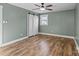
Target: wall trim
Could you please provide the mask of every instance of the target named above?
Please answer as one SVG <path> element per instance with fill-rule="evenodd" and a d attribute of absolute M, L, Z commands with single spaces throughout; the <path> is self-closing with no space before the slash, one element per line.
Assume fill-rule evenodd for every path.
<path fill-rule="evenodd" d="M 61 37 L 70 38 L 75 39 L 75 37 L 73 36 L 62 35 L 56 34 L 45 33 L 39 32 L 38 34 L 50 35 L 55 36 Z"/>
<path fill-rule="evenodd" d="M 78 43 L 76 41 L 76 39 L 74 39 L 75 45 L 76 43 L 76 48 L 78 51 L 79 54 L 79 50 Z"/>
<path fill-rule="evenodd" d="M 77 43 L 75 39 L 75 37 L 71 36 L 61 35 L 55 34 L 45 33 L 39 32 L 38 34 L 50 35 L 55 36 L 68 38 L 72 38 L 74 41 L 76 45 L 76 47 L 78 51 L 79 54 L 79 48 Z M 16 42 L 23 40 L 29 37 L 30 36 L 26 36 L 26 37 L 21 38 L 11 41 L 7 43 L 1 44 L 0 47 L 3 47 Z"/>
<path fill-rule="evenodd" d="M 77 41 L 78 39 L 79 41 L 78 37 L 75 37 L 76 41 L 75 39 L 75 43 L 79 54 L 79 47 Z"/>
<path fill-rule="evenodd" d="M 0 47 L 3 47 L 16 42 L 23 40 L 29 37 L 30 36 L 25 36 L 27 37 L 24 37 L 11 41 L 0 45 Z"/>

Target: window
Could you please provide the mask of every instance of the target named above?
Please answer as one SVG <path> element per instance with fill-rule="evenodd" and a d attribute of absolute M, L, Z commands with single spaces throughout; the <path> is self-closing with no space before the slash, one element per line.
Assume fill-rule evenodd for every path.
<path fill-rule="evenodd" d="M 48 15 L 46 14 L 42 15 L 40 15 L 40 25 L 48 25 Z"/>

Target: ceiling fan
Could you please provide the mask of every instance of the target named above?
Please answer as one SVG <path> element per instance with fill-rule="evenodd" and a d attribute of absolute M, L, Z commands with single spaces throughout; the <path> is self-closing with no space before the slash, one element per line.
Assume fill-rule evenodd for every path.
<path fill-rule="evenodd" d="M 53 9 L 48 8 L 54 6 L 52 5 L 46 5 L 46 7 L 44 3 L 41 3 L 41 5 L 33 4 L 38 7 L 40 8 L 31 9 L 34 10 L 41 10 L 42 11 L 47 10 L 52 11 Z"/>

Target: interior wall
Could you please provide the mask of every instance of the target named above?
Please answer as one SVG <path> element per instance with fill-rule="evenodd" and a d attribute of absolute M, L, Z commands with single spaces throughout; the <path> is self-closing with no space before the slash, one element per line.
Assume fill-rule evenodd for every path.
<path fill-rule="evenodd" d="M 2 4 L 1 2 L 0 5 L 4 6 L 3 7 L 3 20 L 7 20 L 9 22 L 7 24 L 3 24 L 3 43 L 4 43 L 15 40 L 19 38 L 27 36 L 27 24 L 26 26 L 27 22 L 27 12 L 29 12 L 29 11 L 22 8 L 18 7 L 5 3 Z M 74 36 L 74 10 L 70 10 L 68 11 L 56 12 L 48 13 L 48 26 L 40 26 L 39 24 L 39 32 L 48 33 L 56 34 L 65 35 Z"/>
<path fill-rule="evenodd" d="M 1 3 L 0 5 L 4 6 L 3 7 L 3 20 L 7 21 L 8 23 L 3 24 L 3 38 L 2 42 L 5 43 L 18 39 L 23 37 L 27 36 L 27 13 L 29 12 L 34 13 L 32 12 L 22 8 L 18 7 L 5 3 Z"/>
<path fill-rule="evenodd" d="M 2 18 L 2 12 L 3 8 L 0 4 L 0 44 L 2 44 L 2 22 L 1 24 Z"/>
<path fill-rule="evenodd" d="M 74 10 L 70 10 L 66 11 L 56 12 L 47 13 L 48 15 L 48 25 L 40 25 L 40 32 L 46 33 L 57 34 L 61 35 L 74 36 Z"/>
<path fill-rule="evenodd" d="M 76 31 L 75 35 L 76 33 L 75 37 L 79 47 L 79 3 L 77 3 L 76 8 L 76 14 L 75 12 L 76 18 L 75 16 L 76 20 L 75 18 L 76 22 L 76 26 L 75 29 L 76 27 Z"/>
<path fill-rule="evenodd" d="M 7 20 L 8 23 L 7 24 L 3 24 L 3 43 L 5 43 L 11 41 L 12 41 L 21 37 L 27 36 L 26 35 L 26 10 L 25 10 L 21 8 L 16 7 L 8 4 L 3 4 L 3 20 Z"/>

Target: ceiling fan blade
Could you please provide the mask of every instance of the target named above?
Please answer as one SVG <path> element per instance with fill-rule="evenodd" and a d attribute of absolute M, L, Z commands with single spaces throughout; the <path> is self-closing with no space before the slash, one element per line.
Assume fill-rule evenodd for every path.
<path fill-rule="evenodd" d="M 45 9 L 51 11 L 54 9 Z"/>
<path fill-rule="evenodd" d="M 32 10 L 36 10 L 41 8 L 34 8 L 36 9 L 32 9 Z"/>
<path fill-rule="evenodd" d="M 45 7 L 52 7 L 54 5 L 48 5 Z"/>
<path fill-rule="evenodd" d="M 35 4 L 33 5 L 40 7 L 39 5 Z"/>

